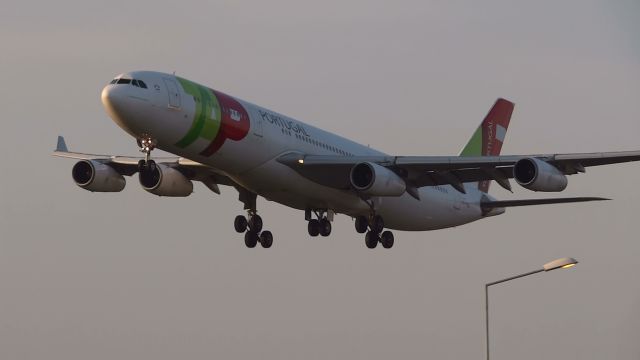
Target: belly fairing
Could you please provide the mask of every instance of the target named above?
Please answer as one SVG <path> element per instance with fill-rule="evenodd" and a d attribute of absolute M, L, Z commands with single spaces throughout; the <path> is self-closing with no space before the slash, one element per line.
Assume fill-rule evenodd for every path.
<path fill-rule="evenodd" d="M 385 227 L 396 230 L 415 231 L 433 230 L 462 225 L 479 219 L 483 216 L 478 206 L 472 201 L 472 197 L 454 193 L 443 194 L 440 190 L 430 187 L 420 188 L 420 201 L 406 194 L 399 197 L 389 197 L 381 198 L 378 212 L 385 219 Z M 448 191 L 456 191 L 452 189 Z"/>
<path fill-rule="evenodd" d="M 368 213 L 369 206 L 353 193 L 323 186 L 306 179 L 288 167 L 275 160 L 271 160 L 251 170 L 240 175 L 233 176 L 234 180 L 241 185 L 267 199 L 298 209 L 330 209 L 343 214 L 350 214 Z"/>

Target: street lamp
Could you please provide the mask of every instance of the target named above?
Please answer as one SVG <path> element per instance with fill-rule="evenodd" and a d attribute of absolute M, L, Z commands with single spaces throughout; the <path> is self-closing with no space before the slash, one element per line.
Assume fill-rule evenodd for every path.
<path fill-rule="evenodd" d="M 485 286 L 485 307 L 486 351 L 486 359 L 489 360 L 489 355 L 490 351 L 489 346 L 489 305 L 488 290 L 489 286 L 490 286 L 516 279 L 535 274 L 541 272 L 546 272 L 557 269 L 569 268 L 574 266 L 579 262 L 573 258 L 560 258 L 547 263 L 540 269 L 525 273 L 500 280 L 488 283 Z"/>

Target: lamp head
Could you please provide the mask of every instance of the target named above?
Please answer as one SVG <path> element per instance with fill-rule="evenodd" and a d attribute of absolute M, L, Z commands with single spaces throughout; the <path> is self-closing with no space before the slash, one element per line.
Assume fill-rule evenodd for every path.
<path fill-rule="evenodd" d="M 576 259 L 572 258 L 562 258 L 546 263 L 543 267 L 544 271 L 549 271 L 561 268 L 569 268 L 575 266 L 578 262 Z"/>

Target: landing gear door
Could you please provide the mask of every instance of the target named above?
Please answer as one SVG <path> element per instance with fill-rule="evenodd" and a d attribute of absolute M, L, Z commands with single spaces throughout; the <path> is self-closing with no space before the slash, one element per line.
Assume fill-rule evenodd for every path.
<path fill-rule="evenodd" d="M 170 108 L 179 109 L 181 106 L 181 99 L 177 84 L 175 80 L 167 78 L 163 78 L 164 83 L 167 88 L 168 94 L 168 107 Z"/>

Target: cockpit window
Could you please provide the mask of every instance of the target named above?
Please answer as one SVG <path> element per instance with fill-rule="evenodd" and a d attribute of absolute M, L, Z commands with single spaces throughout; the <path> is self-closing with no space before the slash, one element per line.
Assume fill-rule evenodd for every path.
<path fill-rule="evenodd" d="M 137 79 L 123 78 L 117 78 L 112 80 L 109 84 L 130 84 L 130 85 L 146 89 L 148 88 L 146 84 L 141 80 Z"/>

